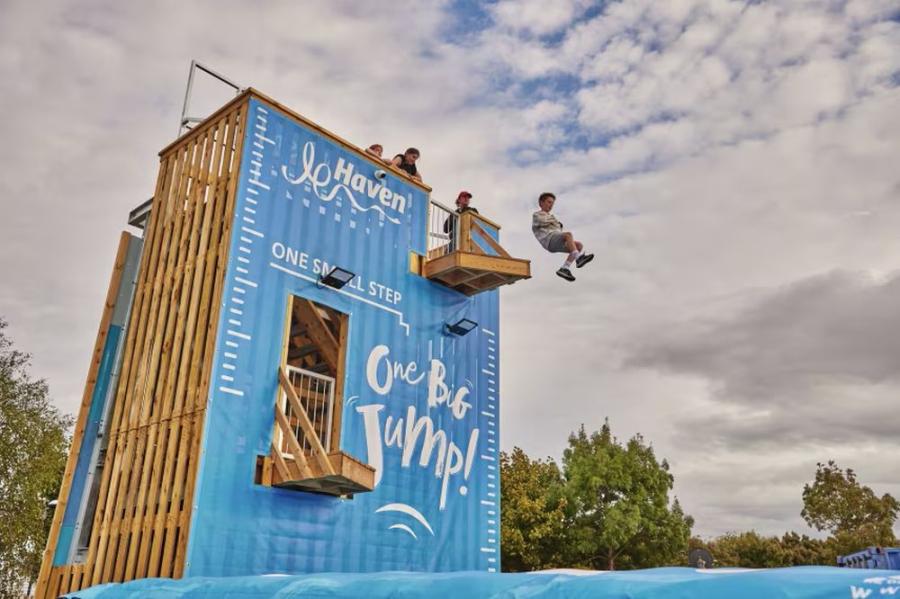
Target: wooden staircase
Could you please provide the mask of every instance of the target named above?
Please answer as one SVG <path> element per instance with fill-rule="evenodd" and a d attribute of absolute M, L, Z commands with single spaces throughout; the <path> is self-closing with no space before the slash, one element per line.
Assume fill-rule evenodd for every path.
<path fill-rule="evenodd" d="M 281 443 L 272 442 L 269 456 L 263 459 L 262 483 L 279 487 L 340 496 L 348 496 L 374 489 L 374 468 L 341 451 L 327 451 L 316 429 L 321 430 L 310 418 L 284 367 L 279 369 L 279 385 L 286 395 L 288 410 L 277 404 L 275 408 L 275 422 Z M 302 431 L 303 444 L 296 433 L 296 423 Z"/>
<path fill-rule="evenodd" d="M 278 369 L 279 398 L 274 407 L 274 432 L 269 454 L 258 459 L 257 482 L 264 485 L 341 496 L 370 491 L 374 488 L 374 469 L 339 449 L 343 385 L 342 367 L 346 348 L 346 315 L 303 298 L 292 297 L 287 345 L 285 349 L 286 363 Z"/>

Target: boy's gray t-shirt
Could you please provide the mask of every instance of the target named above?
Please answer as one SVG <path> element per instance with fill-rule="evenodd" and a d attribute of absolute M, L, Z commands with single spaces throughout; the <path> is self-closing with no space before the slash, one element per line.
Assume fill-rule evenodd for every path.
<path fill-rule="evenodd" d="M 533 234 L 542 246 L 546 248 L 553 234 L 562 232 L 562 225 L 558 219 L 551 213 L 539 210 L 533 213 L 532 228 Z"/>

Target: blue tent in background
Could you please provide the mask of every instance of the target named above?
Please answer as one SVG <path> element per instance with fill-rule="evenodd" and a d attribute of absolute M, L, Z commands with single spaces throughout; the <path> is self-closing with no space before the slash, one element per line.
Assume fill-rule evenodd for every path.
<path fill-rule="evenodd" d="M 392 572 L 359 574 L 270 575 L 242 577 L 198 577 L 179 580 L 146 579 L 120 584 L 108 584 L 70 594 L 65 597 L 85 599 L 150 598 L 156 597 L 201 599 L 212 598 L 339 598 L 392 599 L 425 597 L 432 599 L 444 597 L 526 599 L 556 598 L 653 599 L 719 598 L 738 599 L 872 599 L 900 595 L 900 572 L 819 567 L 799 567 L 767 570 L 663 568 L 648 570 L 612 572 L 573 571 L 569 570 L 511 574 L 491 574 L 479 572 L 435 573 Z"/>

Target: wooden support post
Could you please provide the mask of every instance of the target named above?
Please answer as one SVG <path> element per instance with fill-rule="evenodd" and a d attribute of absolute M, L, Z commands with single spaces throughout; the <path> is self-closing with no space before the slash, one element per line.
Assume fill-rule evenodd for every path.
<path fill-rule="evenodd" d="M 346 314 L 340 314 L 339 325 L 339 337 L 338 341 L 339 347 L 338 364 L 335 373 L 335 385 L 333 398 L 332 417 L 332 425 L 330 439 L 330 446 L 327 451 L 333 451 L 340 448 L 340 437 L 342 425 L 343 404 L 346 355 L 348 348 L 348 323 L 349 319 Z"/>
<path fill-rule="evenodd" d="M 289 423 L 284 413 L 276 406 L 275 411 L 275 419 L 283 437 L 289 447 L 302 476 L 297 478 L 312 478 L 314 475 L 310 468 L 306 459 L 302 448 L 299 444 Z M 272 457 L 277 460 L 282 458 L 280 451 L 276 450 Z"/>
<path fill-rule="evenodd" d="M 298 480 L 294 477 L 302 477 L 302 475 L 297 469 L 296 464 L 293 472 L 282 456 L 279 449 L 273 444 L 272 444 L 270 449 L 271 461 L 280 478 L 280 482 L 288 480 Z M 262 484 L 266 484 L 265 477 Z M 270 480 L 268 484 L 272 484 Z"/>
<path fill-rule="evenodd" d="M 459 215 L 459 227 L 458 236 L 459 246 L 456 251 L 465 252 L 472 252 L 471 227 L 473 220 L 473 212 L 464 212 Z"/>
<path fill-rule="evenodd" d="M 279 368 L 279 380 L 282 387 L 286 393 L 292 409 L 297 417 L 301 427 L 309 440 L 318 463 L 323 472 L 328 475 L 333 475 L 335 472 L 328 458 L 325 450 L 297 395 L 283 366 Z"/>

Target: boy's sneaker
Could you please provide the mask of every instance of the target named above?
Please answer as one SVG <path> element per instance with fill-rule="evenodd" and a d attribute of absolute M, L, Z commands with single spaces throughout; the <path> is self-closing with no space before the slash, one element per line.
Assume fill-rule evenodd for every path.
<path fill-rule="evenodd" d="M 576 265 L 579 269 L 594 259 L 594 254 L 584 254 L 576 259 Z"/>
<path fill-rule="evenodd" d="M 575 281 L 575 278 L 571 272 L 568 268 L 563 267 L 556 271 L 556 274 L 560 277 L 569 281 Z"/>

